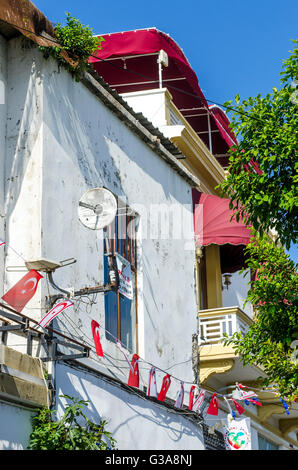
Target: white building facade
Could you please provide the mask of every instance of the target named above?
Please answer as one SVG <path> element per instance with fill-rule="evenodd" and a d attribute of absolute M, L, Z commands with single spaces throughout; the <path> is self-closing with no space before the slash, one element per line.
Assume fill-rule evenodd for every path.
<path fill-rule="evenodd" d="M 176 159 L 165 146 L 140 123 L 132 112 L 94 77 L 86 76 L 83 83 L 78 83 L 52 60 L 45 60 L 36 46 L 22 47 L 22 36 L 8 40 L 1 35 L 1 86 L 3 101 L 1 110 L 1 238 L 6 242 L 1 251 L 1 292 L 7 292 L 27 271 L 25 262 L 45 259 L 57 262 L 72 259 L 74 263 L 60 268 L 53 275 L 56 285 L 70 292 L 105 284 L 104 232 L 86 228 L 78 218 L 78 202 L 87 189 L 104 187 L 112 192 L 126 208 L 133 209 L 135 241 L 134 301 L 121 300 L 120 311 L 108 312 L 115 307 L 115 298 L 109 301 L 106 297 L 117 296 L 114 292 L 69 296 L 74 305 L 51 324 L 55 329 L 90 347 L 89 357 L 62 361 L 48 361 L 50 379 L 55 390 L 53 402 L 60 414 L 65 403 L 59 396 L 65 394 L 90 401 L 87 413 L 95 423 L 105 418 L 119 449 L 200 449 L 204 447 L 202 430 L 197 420 L 173 406 L 182 380 L 185 388 L 185 405 L 193 378 L 192 361 L 192 335 L 197 332 L 191 187 L 199 183 Z M 44 271 L 34 298 L 23 309 L 23 314 L 39 322 L 49 308 L 52 295 L 65 295 L 53 287 Z M 167 370 L 171 376 L 171 384 L 167 397 L 173 401 L 167 405 L 146 398 L 147 377 L 153 364 L 156 368 L 158 389 Z M 140 385 L 138 392 L 127 386 L 129 367 L 116 342 L 118 336 L 130 361 L 133 353 L 139 354 Z M 30 426 L 25 425 L 23 436 L 2 438 L 2 448 L 27 448 Z M 32 407 L 12 398 L 8 400 L 3 392 L 1 399 L 6 414 L 14 415 L 16 406 L 22 407 L 25 415 L 33 413 Z M 26 337 L 9 332 L 4 346 L 26 354 Z M 96 357 L 90 325 L 92 320 L 99 322 L 104 358 Z M 39 340 L 34 340 L 31 353 L 36 357 L 44 355 Z M 119 239 L 118 251 L 124 250 Z"/>

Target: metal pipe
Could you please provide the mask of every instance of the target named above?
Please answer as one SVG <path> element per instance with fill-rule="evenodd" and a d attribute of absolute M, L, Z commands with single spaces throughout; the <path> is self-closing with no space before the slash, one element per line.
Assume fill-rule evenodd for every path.
<path fill-rule="evenodd" d="M 48 278 L 50 283 L 53 288 L 63 293 L 68 295 L 69 297 L 70 293 L 70 292 L 63 289 L 58 286 L 54 281 L 52 275 L 52 271 L 48 272 L 47 271 Z"/>
<path fill-rule="evenodd" d="M 159 79 L 159 88 L 162 88 L 162 64 L 160 60 L 158 63 Z"/>
<path fill-rule="evenodd" d="M 212 152 L 212 139 L 211 128 L 210 119 L 210 115 L 208 112 L 207 116 L 208 124 L 209 142 L 209 148 L 211 154 Z"/>

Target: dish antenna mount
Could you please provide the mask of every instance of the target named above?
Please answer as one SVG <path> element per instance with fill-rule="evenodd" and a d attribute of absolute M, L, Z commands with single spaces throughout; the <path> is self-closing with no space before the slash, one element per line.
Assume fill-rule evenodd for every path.
<path fill-rule="evenodd" d="M 113 221 L 117 212 L 117 201 L 112 192 L 104 188 L 93 188 L 84 193 L 79 202 L 78 207 L 78 215 L 81 222 L 84 226 L 90 229 L 95 230 L 103 229 Z"/>

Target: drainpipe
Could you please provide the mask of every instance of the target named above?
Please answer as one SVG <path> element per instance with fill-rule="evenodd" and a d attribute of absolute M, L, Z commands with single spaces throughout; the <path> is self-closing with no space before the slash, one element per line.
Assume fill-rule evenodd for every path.
<path fill-rule="evenodd" d="M 200 385 L 200 378 L 199 373 L 200 361 L 199 348 L 200 326 L 200 320 L 198 312 L 200 308 L 200 295 L 199 290 L 200 286 L 199 279 L 199 267 L 200 261 L 203 255 L 201 246 L 197 246 L 195 256 L 195 267 L 196 289 L 196 294 L 197 314 L 197 318 L 196 333 L 192 337 L 192 361 L 193 369 L 194 385 L 195 383 L 199 389 Z"/>

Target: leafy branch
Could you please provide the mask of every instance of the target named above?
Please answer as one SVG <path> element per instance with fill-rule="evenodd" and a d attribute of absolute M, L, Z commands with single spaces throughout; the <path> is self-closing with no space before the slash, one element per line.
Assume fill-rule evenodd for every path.
<path fill-rule="evenodd" d="M 237 216 L 242 216 L 245 222 L 252 225 L 261 235 L 274 227 L 282 244 L 289 248 L 291 243 L 297 242 L 298 230 L 298 193 L 297 189 L 298 177 L 297 144 L 298 130 L 298 101 L 293 100 L 293 84 L 298 78 L 298 40 L 294 40 L 294 49 L 288 59 L 284 61 L 281 76 L 281 89 L 274 87 L 272 92 L 263 97 L 259 95 L 241 101 L 238 94 L 235 98 L 236 103 L 233 108 L 231 127 L 239 140 L 239 144 L 230 149 L 229 165 L 227 178 L 220 186 L 224 195 L 231 197 L 231 209 L 235 204 Z M 232 100 L 225 105 L 231 106 Z"/>
<path fill-rule="evenodd" d="M 54 28 L 57 40 L 61 46 L 48 47 L 38 46 L 45 58 L 52 57 L 59 62 L 57 63 L 63 66 L 70 71 L 77 81 L 79 81 L 84 71 L 88 71 L 91 67 L 88 61 L 89 57 L 102 48 L 101 43 L 106 40 L 102 37 L 94 37 L 90 27 L 82 25 L 79 20 L 71 17 L 70 13 L 66 13 L 66 25 L 62 26 L 59 22 Z M 70 61 L 65 59 L 65 51 L 72 60 Z"/>
<path fill-rule="evenodd" d="M 282 247 L 278 247 L 273 241 L 268 238 L 259 239 L 256 235 L 251 241 L 246 250 L 248 266 L 254 274 L 254 278 L 251 282 L 246 301 L 250 302 L 254 305 L 256 321 L 250 326 L 245 336 L 237 332 L 231 337 L 224 340 L 225 345 L 232 344 L 236 354 L 240 354 L 244 365 L 253 364 L 261 365 L 268 378 L 263 381 L 263 385 L 275 384 L 280 394 L 291 401 L 298 397 L 298 366 L 297 361 L 293 359 L 294 355 L 294 345 L 298 338 L 298 281 L 297 266 L 285 253 Z"/>
<path fill-rule="evenodd" d="M 106 430 L 107 421 L 103 420 L 99 425 L 93 423 L 87 418 L 83 412 L 83 408 L 88 405 L 88 401 L 82 400 L 65 395 L 61 396 L 72 402 L 66 406 L 64 414 L 60 420 L 54 420 L 55 410 L 51 410 L 47 408 L 40 409 L 37 416 L 33 417 L 33 429 L 30 438 L 28 449 L 33 450 L 104 450 L 113 449 L 116 442 L 111 433 Z"/>

